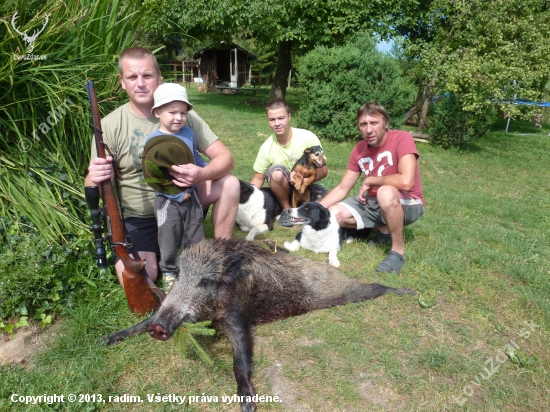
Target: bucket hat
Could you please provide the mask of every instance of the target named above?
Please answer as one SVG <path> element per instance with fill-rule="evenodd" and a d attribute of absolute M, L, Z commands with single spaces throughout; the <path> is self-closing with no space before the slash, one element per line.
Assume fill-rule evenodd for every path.
<path fill-rule="evenodd" d="M 163 134 L 155 136 L 147 141 L 145 145 L 142 157 L 142 169 L 144 178 L 144 182 L 157 191 L 166 194 L 178 194 L 188 189 L 177 186 L 172 182 L 173 178 L 170 174 L 172 165 L 181 165 L 190 163 L 195 164 L 194 156 L 187 144 L 182 140 L 176 136 Z"/>
<path fill-rule="evenodd" d="M 192 110 L 193 105 L 189 102 L 186 90 L 184 87 L 176 83 L 165 83 L 158 86 L 154 93 L 154 104 L 152 110 L 153 114 L 154 109 L 171 102 L 176 101 L 181 101 L 187 103 L 188 107 L 188 110 Z"/>

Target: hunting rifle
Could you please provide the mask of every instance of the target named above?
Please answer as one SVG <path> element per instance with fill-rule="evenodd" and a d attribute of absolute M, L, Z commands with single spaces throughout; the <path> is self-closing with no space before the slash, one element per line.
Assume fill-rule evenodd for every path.
<path fill-rule="evenodd" d="M 158 309 L 159 303 L 152 292 L 151 287 L 155 290 L 160 300 L 165 297 L 149 278 L 145 269 L 146 262 L 140 259 L 138 252 L 132 246 L 132 241 L 129 236 L 125 236 L 123 224 L 110 178 L 100 183 L 102 200 L 106 215 L 109 221 L 110 231 L 106 237 L 114 251 L 125 267 L 122 275 L 124 291 L 131 311 L 141 315 Z M 97 186 L 85 187 L 86 199 L 91 211 L 93 224 L 90 228 L 94 233 L 98 267 L 106 267 L 105 249 L 103 247 L 103 239 L 101 235 L 101 225 L 99 203 L 99 190 Z M 95 145 L 97 150 L 97 157 L 106 158 L 105 148 L 106 146 L 102 140 L 102 131 L 96 94 L 93 81 L 88 81 L 85 85 L 91 106 Z M 129 255 L 127 251 L 128 247 L 132 248 L 133 260 Z"/>

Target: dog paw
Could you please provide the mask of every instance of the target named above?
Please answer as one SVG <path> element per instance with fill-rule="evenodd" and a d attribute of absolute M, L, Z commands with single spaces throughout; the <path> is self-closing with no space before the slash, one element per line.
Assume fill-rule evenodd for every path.
<path fill-rule="evenodd" d="M 251 232 L 246 236 L 246 238 L 245 239 L 249 241 L 253 241 L 255 237 L 255 234 Z"/>
<path fill-rule="evenodd" d="M 336 268 L 340 267 L 340 263 L 338 259 L 336 258 L 334 259 L 328 259 L 328 263 L 332 266 Z"/>
<path fill-rule="evenodd" d="M 252 229 L 250 227 L 246 226 L 240 226 L 240 230 L 244 232 L 248 232 Z"/>
<path fill-rule="evenodd" d="M 350 236 L 345 239 L 346 244 L 349 244 L 353 242 L 354 238 Z"/>
<path fill-rule="evenodd" d="M 295 240 L 291 242 L 285 242 L 284 245 L 285 248 L 290 251 L 295 251 L 299 250 L 300 246 L 299 242 Z"/>
<path fill-rule="evenodd" d="M 329 252 L 328 263 L 334 267 L 338 268 L 340 265 L 340 263 L 337 257 L 337 250 L 331 250 L 333 251 Z"/>

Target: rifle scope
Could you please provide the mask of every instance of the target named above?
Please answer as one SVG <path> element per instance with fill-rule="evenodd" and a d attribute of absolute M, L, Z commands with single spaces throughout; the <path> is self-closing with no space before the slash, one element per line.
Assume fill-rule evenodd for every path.
<path fill-rule="evenodd" d="M 92 224 L 89 229 L 94 233 L 95 252 L 97 264 L 99 269 L 107 268 L 108 264 L 107 263 L 106 252 L 104 246 L 104 239 L 102 234 L 101 217 L 102 214 L 99 208 L 99 198 L 100 200 L 99 189 L 97 186 L 89 186 L 85 188 L 85 197 L 91 213 Z"/>

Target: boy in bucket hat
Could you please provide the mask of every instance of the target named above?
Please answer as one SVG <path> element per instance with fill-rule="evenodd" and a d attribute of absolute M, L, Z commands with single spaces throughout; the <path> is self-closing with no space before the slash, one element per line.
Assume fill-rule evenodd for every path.
<path fill-rule="evenodd" d="M 191 163 L 204 168 L 207 164 L 197 151 L 195 135 L 192 129 L 186 126 L 187 114 L 193 107 L 189 102 L 185 88 L 176 83 L 166 83 L 159 86 L 154 93 L 153 115 L 159 119 L 160 127 L 147 138 L 142 157 L 143 182 L 154 188 L 156 192 L 154 207 L 158 228 L 158 240 L 161 257 L 159 266 L 164 276 L 164 283 L 167 290 L 171 287 L 179 270 L 176 263 L 178 249 L 185 244 L 196 243 L 204 238 L 203 219 L 203 210 L 194 186 L 182 188 L 173 184 L 171 173 L 173 165 L 181 165 Z"/>

